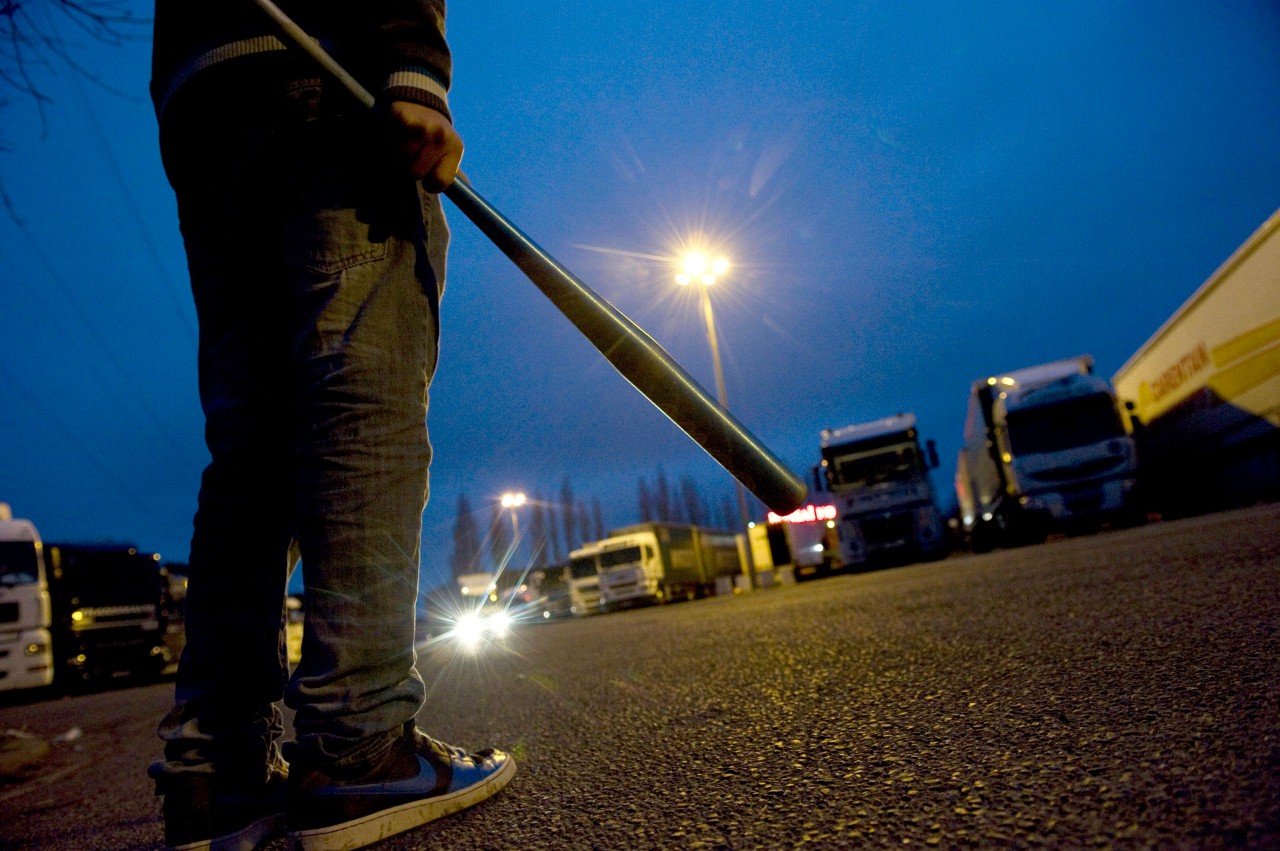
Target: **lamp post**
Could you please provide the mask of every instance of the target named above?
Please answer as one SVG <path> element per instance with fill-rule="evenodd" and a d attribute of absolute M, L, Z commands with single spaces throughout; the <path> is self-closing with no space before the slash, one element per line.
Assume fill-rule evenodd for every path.
<path fill-rule="evenodd" d="M 729 260 L 723 256 L 710 261 L 704 254 L 692 253 L 683 258 L 681 271 L 674 276 L 677 284 L 684 286 L 695 285 L 698 290 L 706 326 L 707 337 L 712 356 L 719 405 L 728 411 L 728 400 L 709 290 L 729 269 Z M 754 591 L 758 586 L 750 539 L 747 499 L 743 485 L 735 477 L 735 485 L 740 521 L 743 532 L 747 537 L 745 550 L 746 564 L 750 588 Z"/>
<path fill-rule="evenodd" d="M 516 509 L 525 504 L 527 498 L 525 494 L 521 492 L 508 492 L 501 495 L 501 503 L 502 507 L 510 510 L 513 534 L 513 551 L 519 542 L 518 515 Z"/>

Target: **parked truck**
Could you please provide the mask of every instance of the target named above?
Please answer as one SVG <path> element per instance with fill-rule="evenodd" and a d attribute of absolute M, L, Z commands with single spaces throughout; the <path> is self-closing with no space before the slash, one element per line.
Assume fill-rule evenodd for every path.
<path fill-rule="evenodd" d="M 1129 424 L 1139 444 L 1143 488 L 1151 508 L 1165 515 L 1184 515 L 1280 498 L 1280 236 L 1280 214 L 1278 210 L 1213 273 L 1118 371 L 1113 379 L 1117 392 L 1131 409 Z"/>
<path fill-rule="evenodd" d="M 753 524 L 747 531 L 757 575 L 770 570 L 776 579 L 788 571 L 795 582 L 799 582 L 828 575 L 838 568 L 838 539 L 835 520 L 837 513 L 835 505 L 822 499 L 830 494 L 812 493 L 816 500 L 784 516 L 769 511 L 766 524 Z"/>
<path fill-rule="evenodd" d="M 166 613 L 175 607 L 167 574 L 159 565 L 159 555 L 141 552 L 134 546 L 86 546 L 43 542 L 31 521 L 13 518 L 8 505 L 0 503 L 0 689 L 25 689 L 52 685 L 69 686 L 122 676 L 156 677 L 175 661 L 173 650 L 182 646 L 169 632 Z"/>
<path fill-rule="evenodd" d="M 55 682 L 69 686 L 121 677 L 156 678 L 176 659 L 171 658 L 172 643 L 163 614 L 169 589 L 168 579 L 160 565 L 160 554 L 144 552 L 132 545 L 96 545 L 45 543 L 44 552 L 51 600 Z"/>
<path fill-rule="evenodd" d="M 901 413 L 881 419 L 821 432 L 821 460 L 816 485 L 832 495 L 839 546 L 838 558 L 830 565 L 833 569 L 941 558 L 947 553 L 947 542 L 930 470 L 939 466 L 936 445 L 931 439 L 921 446 L 914 413 Z"/>
<path fill-rule="evenodd" d="M 955 485 L 964 535 L 974 551 L 1043 541 L 1052 530 L 1073 531 L 1092 528 L 1104 522 L 1133 523 L 1144 517 L 1136 492 L 1137 460 L 1134 441 L 1126 431 L 1111 382 L 1093 372 L 1093 357 L 1084 355 L 978 379 L 972 385 L 965 423 L 964 443 L 958 457 Z"/>
<path fill-rule="evenodd" d="M 596 542 L 589 542 L 582 547 L 571 552 L 567 569 L 567 585 L 570 614 L 579 617 L 601 613 L 601 598 L 599 578 L 600 568 L 598 554 L 600 548 Z"/>
<path fill-rule="evenodd" d="M 30 520 L 14 518 L 8 503 L 0 503 L 0 690 L 16 690 L 50 686 L 54 676 L 51 625 L 51 604 L 40 534 Z"/>
<path fill-rule="evenodd" d="M 646 522 L 613 530 L 607 538 L 589 544 L 571 553 L 571 566 L 578 565 L 586 575 L 587 562 L 594 563 L 600 608 L 606 611 L 630 604 L 688 599 L 715 593 L 718 579 L 725 578 L 730 588 L 734 577 L 742 574 L 742 559 L 736 535 L 693 525 L 665 522 Z"/>

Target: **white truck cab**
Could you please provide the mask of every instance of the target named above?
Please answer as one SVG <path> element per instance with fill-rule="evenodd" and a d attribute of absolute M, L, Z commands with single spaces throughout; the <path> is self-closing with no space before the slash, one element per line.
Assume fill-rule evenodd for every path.
<path fill-rule="evenodd" d="M 8 503 L 0 503 L 0 690 L 11 690 L 49 686 L 54 676 L 51 625 L 51 604 L 39 532 L 29 520 L 14 519 Z"/>

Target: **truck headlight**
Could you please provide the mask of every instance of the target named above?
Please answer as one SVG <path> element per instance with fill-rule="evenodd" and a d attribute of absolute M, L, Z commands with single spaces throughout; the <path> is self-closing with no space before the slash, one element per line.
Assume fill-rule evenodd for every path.
<path fill-rule="evenodd" d="M 474 646 L 480 642 L 484 634 L 484 625 L 483 620 L 478 613 L 473 612 L 460 616 L 455 623 L 452 632 L 453 636 L 462 644 L 469 647 Z"/>
<path fill-rule="evenodd" d="M 509 633 L 511 625 L 511 617 L 507 611 L 503 610 L 492 614 L 487 618 L 487 631 L 492 637 L 499 638 L 503 638 Z"/>

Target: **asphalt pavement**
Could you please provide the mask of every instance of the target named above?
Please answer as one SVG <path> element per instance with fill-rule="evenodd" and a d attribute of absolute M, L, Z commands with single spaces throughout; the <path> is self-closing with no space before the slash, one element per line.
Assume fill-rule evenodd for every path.
<path fill-rule="evenodd" d="M 479 807 L 384 843 L 380 849 L 704 849 L 912 847 L 941 848 L 1280 848 L 1280 506 L 1273 505 L 914 566 L 841 576 L 741 595 L 521 628 L 504 644 L 471 654 L 443 644 L 423 649 L 420 662 L 431 691 L 419 725 L 437 737 L 469 748 L 497 745 L 515 753 L 520 772 L 506 791 Z M 45 760 L 20 779 L 0 784 L 0 848 L 161 848 L 159 811 L 143 771 L 160 749 L 153 730 L 171 695 L 169 684 L 0 706 L 0 729 L 16 729 L 50 743 Z"/>

